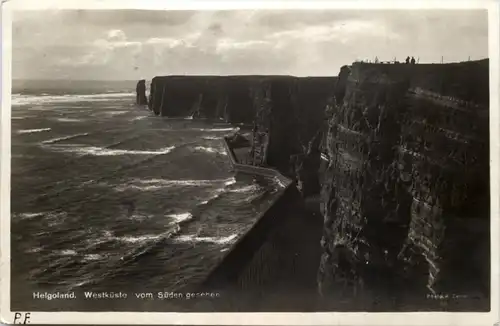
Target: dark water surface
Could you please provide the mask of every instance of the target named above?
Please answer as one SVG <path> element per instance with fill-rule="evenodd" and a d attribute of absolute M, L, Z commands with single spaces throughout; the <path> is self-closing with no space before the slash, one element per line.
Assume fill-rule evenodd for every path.
<path fill-rule="evenodd" d="M 32 299 L 35 291 L 57 292 L 110 291 L 128 292 L 130 297 L 133 291 L 175 291 L 203 280 L 239 238 L 253 225 L 259 213 L 267 209 L 279 190 L 279 184 L 256 184 L 249 180 L 236 180 L 230 168 L 221 138 L 234 130 L 233 126 L 186 119 L 169 119 L 154 117 L 146 109 L 133 106 L 134 94 L 123 94 L 48 96 L 14 95 L 12 111 L 11 218 L 12 248 L 12 309 L 27 310 L 73 307 L 85 304 Z"/>

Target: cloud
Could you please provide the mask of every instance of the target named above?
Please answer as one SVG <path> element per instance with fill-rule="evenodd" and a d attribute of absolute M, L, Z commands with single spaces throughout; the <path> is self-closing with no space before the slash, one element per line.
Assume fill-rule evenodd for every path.
<path fill-rule="evenodd" d="M 126 39 L 127 39 L 125 34 L 122 30 L 116 29 L 112 30 L 109 30 L 107 33 L 107 40 L 109 40 L 111 42 L 116 42 L 114 41 L 121 42 L 126 41 Z"/>
<path fill-rule="evenodd" d="M 268 38 L 282 41 L 287 39 L 291 41 L 298 40 L 302 40 L 306 42 L 324 42 L 336 40 L 341 40 L 342 43 L 346 43 L 349 40 L 356 41 L 357 38 L 377 37 L 380 38 L 396 39 L 400 37 L 399 35 L 380 22 L 357 20 L 352 20 L 348 21 L 340 21 L 335 23 L 319 25 L 315 25 L 289 30 L 281 31 L 271 34 Z"/>
<path fill-rule="evenodd" d="M 378 57 L 384 61 L 414 55 L 427 62 L 439 61 L 442 55 L 449 61 L 476 59 L 488 56 L 487 16 L 485 11 L 421 10 L 410 11 L 376 10 L 357 11 L 347 10 L 306 10 L 176 11 L 112 10 L 64 10 L 62 11 L 24 12 L 14 14 L 13 37 L 13 73 L 15 78 L 49 78 L 98 79 L 134 79 L 164 74 L 256 74 L 335 75 L 341 66 L 357 59 Z"/>
<path fill-rule="evenodd" d="M 268 41 L 259 40 L 237 41 L 233 39 L 224 38 L 217 41 L 216 48 L 216 53 L 222 54 L 225 53 L 236 50 L 247 50 L 252 48 L 255 49 L 260 49 L 265 47 L 269 47 L 273 45 L 273 43 Z"/>

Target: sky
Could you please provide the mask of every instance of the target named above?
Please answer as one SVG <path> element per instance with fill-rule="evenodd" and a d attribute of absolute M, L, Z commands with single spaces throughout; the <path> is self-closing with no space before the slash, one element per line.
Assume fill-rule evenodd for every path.
<path fill-rule="evenodd" d="M 273 74 L 304 76 L 328 76 L 337 75 L 341 67 L 356 60 L 373 60 L 376 56 L 383 61 L 396 59 L 403 61 L 408 56 L 413 56 L 421 62 L 451 62 L 486 58 L 488 54 L 488 27 L 486 10 L 286 10 L 193 11 L 101 10 L 44 10 L 40 11 L 15 11 L 13 15 L 12 38 L 13 79 L 133 80 L 171 74 L 196 75 Z"/>

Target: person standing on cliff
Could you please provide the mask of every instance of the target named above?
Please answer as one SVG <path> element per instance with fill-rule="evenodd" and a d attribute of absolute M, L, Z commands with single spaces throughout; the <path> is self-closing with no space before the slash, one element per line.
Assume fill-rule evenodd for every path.
<path fill-rule="evenodd" d="M 411 64 L 415 64 L 416 62 L 415 58 L 412 56 L 411 60 Z"/>
<path fill-rule="evenodd" d="M 407 63 L 405 64 L 409 64 L 410 62 L 410 57 L 409 56 L 407 57 L 405 62 Z"/>

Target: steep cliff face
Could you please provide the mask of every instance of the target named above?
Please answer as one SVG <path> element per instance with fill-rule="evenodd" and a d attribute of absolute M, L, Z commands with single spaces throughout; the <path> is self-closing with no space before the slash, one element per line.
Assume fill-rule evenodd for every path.
<path fill-rule="evenodd" d="M 304 119 L 303 124 L 309 129 L 305 138 L 310 139 L 317 130 L 317 120 L 323 111 L 327 94 L 331 92 L 332 86 L 336 79 L 335 77 L 319 78 L 298 78 L 290 76 L 165 76 L 153 78 L 151 86 L 151 99 L 150 108 L 158 115 L 175 117 L 192 115 L 209 118 L 221 118 L 230 122 L 241 123 L 253 123 L 257 114 L 256 110 L 261 100 L 267 96 L 261 92 L 273 82 L 277 85 L 274 93 L 276 105 L 284 105 L 284 103 L 278 104 L 279 100 L 278 93 L 284 90 L 285 94 L 291 94 L 294 98 L 294 105 L 300 109 L 300 119 Z"/>
<path fill-rule="evenodd" d="M 356 290 L 349 295 L 380 287 L 389 288 L 401 280 L 412 280 L 405 283 L 417 290 L 437 292 L 448 291 L 471 291 L 460 285 L 469 284 L 471 276 L 489 283 L 489 266 L 474 264 L 473 251 L 489 249 L 489 240 L 488 109 L 488 61 L 445 65 L 390 65 L 354 63 L 351 68 L 343 67 L 335 90 L 336 104 L 330 113 L 329 127 L 325 147 L 331 160 L 322 184 L 322 208 L 324 217 L 323 254 L 318 279 L 321 292 L 325 295 L 346 287 Z M 481 284 L 472 286 L 479 289 Z"/>
<path fill-rule="evenodd" d="M 254 124 L 259 132 L 266 134 L 268 143 L 262 164 L 278 168 L 282 172 L 291 176 L 296 176 L 295 166 L 300 167 L 307 153 L 309 158 L 306 165 L 319 158 L 319 150 L 314 150 L 314 156 L 310 150 L 311 141 L 324 126 L 326 102 L 332 98 L 337 77 L 308 77 L 300 78 L 288 76 L 167 76 L 154 78 L 151 87 L 150 109 L 158 115 L 174 117 L 190 116 L 213 119 L 222 119 L 228 122 Z M 309 180 L 316 179 L 310 174 L 311 169 L 306 169 L 310 172 L 298 174 Z M 318 140 L 314 146 L 319 147 Z"/>
<path fill-rule="evenodd" d="M 319 166 L 320 153 L 319 146 L 323 139 L 322 134 L 325 121 L 325 108 L 332 95 L 332 90 L 336 80 L 332 78 L 299 78 L 293 79 L 278 78 L 261 83 L 253 92 L 256 106 L 256 117 L 255 122 L 257 130 L 268 130 L 269 142 L 265 156 L 265 164 L 278 168 L 283 173 L 303 180 L 307 184 L 311 181 L 311 189 L 318 188 L 314 180 L 318 178 L 318 169 L 310 168 L 315 164 Z M 304 165 L 309 167 L 304 169 Z"/>

